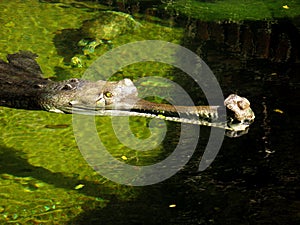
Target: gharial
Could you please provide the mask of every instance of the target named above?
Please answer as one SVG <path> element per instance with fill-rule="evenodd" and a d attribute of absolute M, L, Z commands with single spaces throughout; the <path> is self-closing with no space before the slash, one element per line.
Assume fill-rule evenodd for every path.
<path fill-rule="evenodd" d="M 229 111 L 233 112 L 233 116 L 223 120 L 219 118 L 220 110 L 225 106 L 176 106 L 169 104 L 163 104 L 147 101 L 138 97 L 138 92 L 133 82 L 128 78 L 115 82 L 99 80 L 95 82 L 76 78 L 58 82 L 43 78 L 40 67 L 35 59 L 38 55 L 24 50 L 14 54 L 7 55 L 8 63 L 0 59 L 0 105 L 7 107 L 34 110 L 44 110 L 53 112 L 68 113 L 75 113 L 99 115 L 126 116 L 138 116 L 162 119 L 171 121 L 218 127 L 225 129 L 231 134 L 228 136 L 236 136 L 238 132 L 242 133 L 246 131 L 255 118 L 254 113 L 250 107 L 250 103 L 247 99 L 234 94 L 229 95 L 225 100 L 224 104 Z M 194 118 L 189 118 L 188 115 L 194 115 Z"/>

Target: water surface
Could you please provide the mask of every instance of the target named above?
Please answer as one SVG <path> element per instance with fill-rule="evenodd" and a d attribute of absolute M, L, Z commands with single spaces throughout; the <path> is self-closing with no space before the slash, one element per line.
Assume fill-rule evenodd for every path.
<path fill-rule="evenodd" d="M 1 132 L 0 149 L 0 223 L 6 224 L 215 224 L 300 224 L 299 175 L 300 156 L 298 148 L 299 106 L 299 38 L 300 20 L 296 13 L 300 5 L 295 1 L 291 2 L 287 9 L 283 3 L 253 1 L 244 5 L 231 6 L 235 1 L 175 1 L 139 1 L 110 3 L 102 0 L 103 5 L 95 2 L 57 1 L 4 1 L 0 3 L 1 10 L 0 57 L 5 60 L 7 54 L 23 50 L 29 50 L 38 54 L 38 61 L 45 76 L 57 80 L 62 80 L 72 77 L 81 77 L 87 67 L 98 57 L 110 49 L 132 41 L 156 39 L 183 45 L 201 56 L 213 71 L 222 87 L 225 96 L 231 93 L 236 93 L 249 99 L 256 114 L 255 123 L 251 125 L 249 133 L 239 138 L 226 137 L 217 158 L 205 172 L 197 173 L 198 165 L 209 137 L 210 129 L 202 126 L 198 146 L 190 162 L 176 175 L 158 184 L 142 187 L 125 186 L 112 182 L 96 173 L 86 162 L 77 147 L 72 128 L 72 115 L 4 108 L 0 107 L 0 128 Z M 77 33 L 83 21 L 96 17 L 98 10 L 115 10 L 131 13 L 142 26 L 139 30 L 121 36 L 98 48 L 89 56 L 84 56 L 77 44 Z M 137 152 L 128 148 L 118 141 L 113 132 L 110 117 L 98 117 L 96 121 L 98 133 L 111 153 L 120 160 L 136 165 L 147 165 L 161 160 L 168 156 L 177 144 L 180 130 L 180 124 L 167 122 L 168 130 L 165 140 L 152 151 Z M 131 65 L 119 72 L 113 79 L 129 78 L 133 80 L 146 76 L 160 76 L 176 81 L 191 95 L 197 105 L 206 101 L 199 87 L 184 73 L 170 66 L 159 63 L 143 63 Z M 140 138 L 146 138 L 150 135 L 147 125 L 149 120 L 142 118 L 132 118 L 130 122 L 132 131 Z M 72 67 L 70 59 L 74 56 L 80 57 L 84 63 L 82 68 Z M 208 15 L 204 18 L 196 15 L 195 10 L 202 10 Z M 244 9 L 252 6 L 252 17 Z"/>

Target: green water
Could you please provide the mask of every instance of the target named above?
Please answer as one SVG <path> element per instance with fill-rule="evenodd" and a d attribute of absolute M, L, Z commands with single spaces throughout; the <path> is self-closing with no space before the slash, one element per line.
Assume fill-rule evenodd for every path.
<path fill-rule="evenodd" d="M 10 109 L 1 107 L 0 112 L 1 145 L 0 150 L 1 159 L 0 170 L 0 223 L 29 224 L 61 224 L 75 217 L 83 211 L 83 205 L 88 208 L 105 207 L 112 195 L 125 201 L 138 197 L 138 191 L 132 191 L 131 187 L 121 186 L 105 179 L 92 170 L 83 158 L 76 144 L 72 128 L 72 116 L 38 111 L 30 111 Z M 100 55 L 109 50 L 108 46 L 99 47 L 90 59 L 79 53 L 77 55 L 83 59 L 84 68 L 73 68 L 64 54 L 58 54 L 56 39 L 64 30 L 75 30 L 79 28 L 84 20 L 93 18 L 97 12 L 86 8 L 66 7 L 62 4 L 48 4 L 33 0 L 21 1 L 12 1 L 8 0 L 0 2 L 1 13 L 0 18 L 1 23 L 0 38 L 0 58 L 5 59 L 7 54 L 16 52 L 20 50 L 29 50 L 38 54 L 37 60 L 43 72 L 45 77 L 53 77 L 59 81 L 71 77 L 80 77 L 88 66 Z M 112 43 L 114 47 L 132 41 L 147 39 L 158 39 L 178 43 L 182 34 L 183 30 L 179 28 L 172 28 L 147 21 L 139 20 L 143 27 L 133 34 L 122 36 Z M 109 118 L 97 118 L 99 134 L 114 156 L 121 160 L 137 164 L 149 161 L 149 154 L 136 153 L 120 144 L 114 134 Z M 146 67 L 146 74 L 144 67 L 134 65 L 123 71 L 121 77 L 127 77 L 132 78 L 155 74 L 163 74 L 168 72 L 169 66 L 152 63 Z M 143 138 L 148 136 L 149 132 L 146 126 L 148 120 L 142 119 L 131 119 L 132 129 L 138 137 Z M 57 41 L 64 49 L 73 48 L 67 43 L 74 41 L 65 39 L 61 42 Z M 162 150 L 160 146 L 151 157 L 160 155 Z"/>
<path fill-rule="evenodd" d="M 165 5 L 169 10 L 173 10 L 178 13 L 188 15 L 188 16 L 206 21 L 218 21 L 227 20 L 231 21 L 254 20 L 260 20 L 276 18 L 287 17 L 294 17 L 299 15 L 300 5 L 298 0 L 290 1 L 279 0 L 277 1 L 268 0 L 264 1 L 250 0 L 217 0 L 209 1 L 185 0 L 169 1 L 167 0 Z"/>

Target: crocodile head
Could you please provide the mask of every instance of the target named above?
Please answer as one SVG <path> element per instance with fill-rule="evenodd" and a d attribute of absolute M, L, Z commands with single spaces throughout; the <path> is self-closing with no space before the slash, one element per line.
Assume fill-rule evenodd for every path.
<path fill-rule="evenodd" d="M 231 115 L 227 121 L 219 122 L 212 121 L 212 117 L 217 118 L 219 117 L 218 111 L 222 106 L 174 106 L 167 104 L 160 104 L 147 101 L 139 98 L 137 89 L 130 79 L 124 79 L 116 82 L 110 81 L 104 81 L 100 80 L 95 82 L 75 79 L 65 81 L 56 83 L 51 88 L 51 94 L 47 93 L 48 98 L 45 102 L 47 103 L 45 109 L 49 111 L 92 115 L 127 116 L 136 116 L 156 118 L 172 121 L 188 123 L 202 125 L 219 127 L 232 131 L 246 131 L 249 126 L 254 120 L 255 117 L 248 100 L 233 93 L 225 99 L 224 103 Z M 198 116 L 192 119 L 188 115 Z M 184 118 L 179 117 L 184 114 Z"/>
<path fill-rule="evenodd" d="M 138 94 L 137 89 L 133 83 L 130 79 L 124 79 L 117 82 L 109 82 L 100 80 L 94 83 L 90 82 L 82 87 L 75 96 L 76 100 L 70 102 L 73 108 L 73 110 L 77 108 L 83 108 L 87 106 L 91 106 L 95 110 L 106 110 L 113 109 L 117 110 L 126 109 L 130 109 L 134 103 L 137 99 Z"/>
<path fill-rule="evenodd" d="M 124 79 L 116 82 L 112 81 L 107 82 L 101 80 L 94 82 L 76 79 L 72 79 L 54 84 L 56 86 L 49 87 L 46 89 L 51 89 L 52 93 L 48 95 L 52 97 L 46 99 L 47 104 L 45 108 L 49 111 L 69 113 L 79 113 L 92 114 L 96 111 L 111 110 L 116 110 L 131 109 L 132 105 L 138 100 L 137 95 L 138 94 L 137 89 L 130 79 Z"/>

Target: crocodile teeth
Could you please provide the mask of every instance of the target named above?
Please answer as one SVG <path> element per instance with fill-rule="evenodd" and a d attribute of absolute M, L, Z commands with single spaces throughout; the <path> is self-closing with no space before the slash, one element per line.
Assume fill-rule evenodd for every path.
<path fill-rule="evenodd" d="M 74 105 L 78 104 L 79 102 L 75 100 L 74 101 L 70 101 L 69 103 L 71 106 Z"/>

